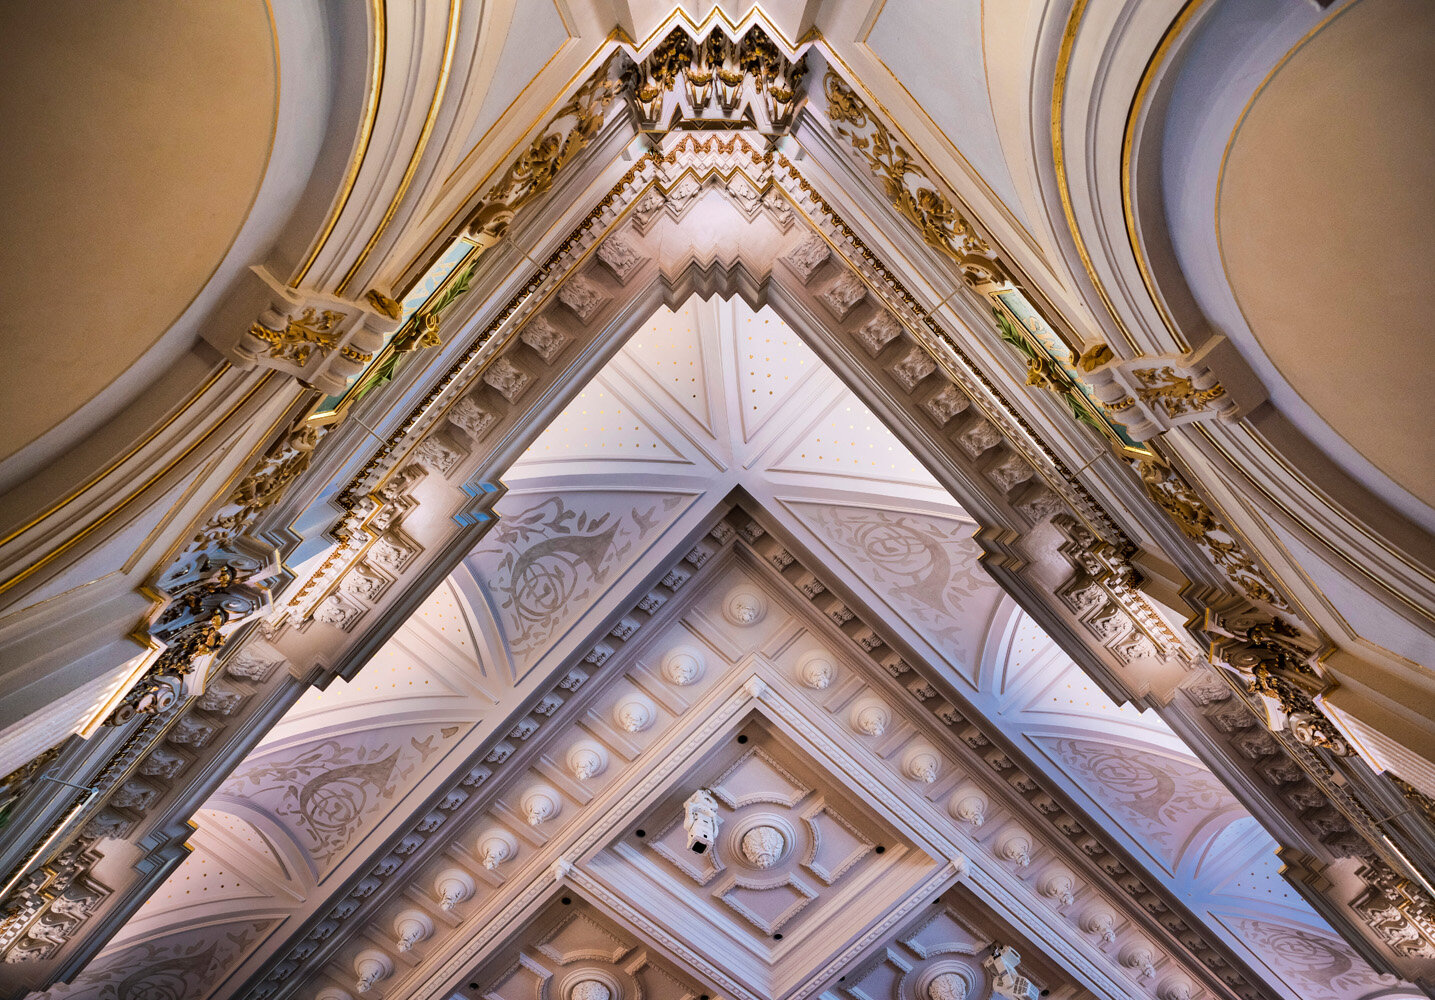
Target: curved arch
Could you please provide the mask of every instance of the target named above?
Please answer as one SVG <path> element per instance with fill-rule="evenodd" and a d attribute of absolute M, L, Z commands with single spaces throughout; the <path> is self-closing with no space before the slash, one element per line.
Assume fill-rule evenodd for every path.
<path fill-rule="evenodd" d="M 72 304 L 71 329 L 45 328 L 51 343 L 94 357 L 94 328 L 105 328 L 107 345 L 120 344 L 101 366 L 87 359 L 83 381 L 62 386 L 29 381 L 68 410 L 13 445 L 0 463 L 0 487 L 11 485 L 78 445 L 143 397 L 150 414 L 181 401 L 214 365 L 211 359 L 188 358 L 203 327 L 225 300 L 250 280 L 246 270 L 313 226 L 314 205 L 327 206 L 353 143 L 353 126 L 364 99 L 364 81 L 353 79 L 353 47 L 366 48 L 367 19 L 361 6 L 306 3 L 262 7 L 263 31 L 241 31 L 206 23 L 196 8 L 189 12 L 196 24 L 165 18 L 170 30 L 157 34 L 145 23 L 127 22 L 145 38 L 130 45 L 105 38 L 105 49 L 127 49 L 144 58 L 146 75 L 172 65 L 176 83 L 151 88 L 129 113 L 151 115 L 149 127 L 162 129 L 151 141 L 142 129 L 115 152 L 89 151 L 99 173 L 88 189 L 145 216 L 145 225 L 85 215 L 84 226 L 96 236 L 70 244 L 64 260 L 71 293 L 60 297 L 33 287 L 29 293 Z M 232 178 L 233 197 L 224 201 L 214 187 L 223 179 L 196 147 L 226 162 L 242 151 L 215 150 L 219 135 L 228 135 L 243 107 L 224 95 L 248 93 L 265 60 L 272 63 L 272 108 L 260 117 L 263 153 L 254 172 Z M 198 237 L 187 230 L 201 214 L 184 207 L 186 196 L 228 207 L 212 236 Z M 106 251 L 100 236 L 139 240 L 124 252 Z M 39 177 L 61 196 L 74 171 L 57 171 L 61 181 Z M 181 245 L 195 254 L 195 265 L 178 267 L 173 250 Z M 90 272 L 78 278 L 90 291 L 76 295 L 75 255 Z M 174 48 L 158 54 L 152 51 L 155 38 L 173 38 Z M 76 212 L 86 211 L 79 191 L 63 195 Z M 78 90 L 73 99 L 81 106 L 96 102 L 97 94 Z M 196 106 L 175 107 L 187 97 L 184 87 L 197 87 Z M 126 339 L 115 318 L 128 315 L 132 335 Z M 137 295 L 147 311 L 125 305 L 124 295 Z M 56 38 L 70 39 L 74 32 L 52 24 Z M 53 216 L 46 223 L 48 233 L 64 232 Z M 83 263 L 85 249 L 105 255 Z"/>
<path fill-rule="evenodd" d="M 208 812 L 221 813 L 230 816 L 254 828 L 264 840 L 273 853 L 276 862 L 289 877 L 300 882 L 305 898 L 319 882 L 321 873 L 317 865 L 299 841 L 294 831 L 245 797 L 225 795 L 217 791 L 206 802 L 196 815 L 203 830 L 203 813 Z"/>

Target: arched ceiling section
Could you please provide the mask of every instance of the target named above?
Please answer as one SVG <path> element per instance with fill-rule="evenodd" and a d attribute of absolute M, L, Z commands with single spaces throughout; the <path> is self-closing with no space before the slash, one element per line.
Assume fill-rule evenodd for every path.
<path fill-rule="evenodd" d="M 914 105 L 931 119 L 1025 227 L 1030 227 L 1001 142 L 992 98 L 986 41 L 988 17 L 981 0 L 963 0 L 953 3 L 933 3 L 928 0 L 889 0 L 881 6 L 865 44 L 912 97 Z M 990 12 L 993 19 L 1018 27 L 1026 21 L 1017 4 L 1006 3 Z"/>
<path fill-rule="evenodd" d="M 554 633 L 573 628 L 600 589 L 661 555 L 661 547 L 619 554 L 624 539 L 650 546 L 664 524 L 653 512 L 651 533 L 640 538 L 631 516 L 650 517 L 633 499 L 695 493 L 693 508 L 713 506 L 738 485 L 825 569 L 961 690 L 985 717 L 995 720 L 1073 799 L 1203 915 L 1223 938 L 1295 997 L 1309 996 L 1324 967 L 1336 975 L 1324 997 L 1360 997 L 1370 990 L 1369 972 L 1279 874 L 1274 841 L 1156 713 L 1114 703 L 988 575 L 981 565 L 972 520 L 919 462 L 772 309 L 694 297 L 675 308 L 661 307 L 534 441 L 502 478 L 511 490 L 495 507 L 501 521 L 522 519 L 528 527 L 494 549 L 513 565 L 544 545 L 569 546 L 575 584 L 546 592 L 574 603 L 550 622 Z M 575 535 L 603 537 L 610 550 L 593 574 L 572 542 Z M 517 601 L 507 576 L 499 572 L 484 587 L 499 608 Z M 1261 937 L 1279 954 L 1254 954 L 1245 936 Z M 483 547 L 467 564 L 484 580 Z M 570 533 L 552 522 L 566 512 Z"/>
<path fill-rule="evenodd" d="M 1359 0 L 1348 5 L 1293 50 L 1257 91 L 1229 141 L 1217 205 L 1218 240 L 1227 278 L 1256 340 L 1277 371 L 1331 428 L 1391 478 L 1427 504 L 1435 506 L 1435 444 L 1427 431 L 1435 417 L 1435 355 L 1420 332 L 1435 312 L 1435 257 L 1428 237 L 1435 224 L 1435 7 L 1417 0 Z"/>
<path fill-rule="evenodd" d="M 1429 354 L 1402 332 L 1421 327 L 1432 303 L 1428 279 L 1432 260 L 1423 234 L 1431 222 L 1428 192 L 1435 160 L 1435 128 L 1430 122 L 1432 11 L 1428 4 L 1398 0 L 1355 0 L 1326 11 L 1309 4 L 1214 4 L 1194 26 L 1172 75 L 1162 123 L 1160 198 L 1180 272 L 1211 327 L 1234 342 L 1283 417 L 1362 485 L 1418 524 L 1434 524 L 1429 471 L 1434 460 L 1421 430 L 1428 421 Z M 1298 465 L 1309 457 L 1293 453 L 1288 457 Z"/>
<path fill-rule="evenodd" d="M 1133 852 L 1144 857 L 1203 919 L 1290 996 L 1328 998 L 1365 995 L 1377 981 L 1283 877 L 1275 841 L 1155 714 L 1115 705 L 1025 614 L 1004 598 L 985 643 L 978 704 L 1004 724 L 1090 812 L 1104 818 L 1103 827 L 1120 832 Z"/>
<path fill-rule="evenodd" d="M 545 790 L 574 799 L 557 814 L 572 818 L 591 794 L 562 771 L 567 761 L 538 718 L 555 718 L 563 701 L 534 687 L 567 676 L 571 693 L 607 662 L 612 643 L 642 626 L 621 613 L 676 561 L 700 570 L 707 528 L 741 487 L 750 506 L 784 533 L 778 550 L 800 552 L 822 598 L 828 580 L 854 603 L 800 609 L 773 587 L 787 564 L 725 554 L 702 582 L 670 585 L 673 616 L 657 627 L 682 644 L 637 645 L 640 684 L 597 678 L 604 705 L 585 712 L 580 737 L 610 741 L 603 765 L 616 781 L 638 751 L 613 724 L 622 699 L 674 714 L 709 701 L 666 692 L 716 678 L 761 651 L 794 669 L 859 607 L 915 652 L 915 662 L 952 685 L 1103 832 L 1196 912 L 1229 947 L 1267 969 L 1274 996 L 1347 1000 L 1370 995 L 1371 973 L 1306 905 L 1277 894 L 1270 863 L 1274 843 L 1155 714 L 1115 705 L 985 573 L 970 518 L 798 334 L 770 308 L 693 298 L 675 309 L 661 307 L 571 399 L 501 478 L 508 490 L 493 507 L 499 518 L 452 581 L 440 586 L 357 677 L 303 695 L 201 810 L 195 850 L 85 973 L 76 996 L 99 996 L 140 954 L 156 962 L 210 947 L 202 920 L 218 910 L 210 898 L 198 907 L 183 893 L 192 885 L 256 924 L 187 988 L 196 997 L 226 997 L 340 886 L 377 866 L 398 870 L 405 828 L 434 829 L 476 791 L 442 791 L 466 770 L 474 790 L 511 756 L 537 752 Z M 515 850 L 530 853 L 546 842 L 541 819 L 523 818 L 522 785 L 499 785 L 491 821 L 513 831 Z M 846 720 L 858 675 L 850 665 L 818 686 L 834 719 Z M 314 626 L 342 627 L 348 593 L 341 591 L 321 602 Z M 994 851 L 1011 825 L 997 818 L 969 836 Z M 734 614 L 728 602 L 745 587 L 764 610 L 751 619 Z M 696 674 L 688 677 L 655 653 L 698 652 Z M 912 664 L 871 666 L 885 682 L 905 683 Z M 894 760 L 913 731 L 905 722 L 885 743 Z M 953 793 L 955 777 L 930 787 L 935 802 Z M 470 837 L 451 855 L 476 865 Z"/>
<path fill-rule="evenodd" d="M 269 160 L 277 124 L 278 57 L 269 7 L 260 0 L 222 4 L 187 4 L 174 8 L 97 5 L 81 2 L 6 5 L 0 25 L 8 44 L 0 75 L 0 108 L 7 123 L 8 154 L 0 170 L 5 209 L 0 215 L 0 270 L 9 307 L 1 328 L 11 361 L 0 417 L 7 429 L 0 456 L 6 457 L 53 427 L 137 361 L 181 315 L 213 275 L 248 217 Z"/>

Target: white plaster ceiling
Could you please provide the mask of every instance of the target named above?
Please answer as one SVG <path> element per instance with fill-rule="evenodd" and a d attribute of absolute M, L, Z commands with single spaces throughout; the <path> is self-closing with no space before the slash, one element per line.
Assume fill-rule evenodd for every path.
<path fill-rule="evenodd" d="M 90 1000 L 112 996 L 125 978 L 182 958 L 175 997 L 226 997 L 333 888 L 355 873 L 502 719 L 569 667 L 594 631 L 633 601 L 635 587 L 692 546 L 692 535 L 740 485 L 787 536 L 1026 753 L 1044 773 L 1290 1000 L 1355 1000 L 1387 988 L 1276 875 L 1272 840 L 1156 717 L 1113 704 L 985 575 L 966 515 L 790 328 L 771 312 L 732 302 L 690 300 L 677 310 L 659 309 L 508 470 L 495 528 L 355 679 L 304 695 L 196 817 L 195 851 L 77 981 L 45 995 Z M 522 778 L 505 783 L 475 826 L 510 831 L 515 854 L 480 877 L 463 913 L 481 914 L 572 843 L 587 892 L 641 912 L 654 929 L 675 920 L 674 899 L 705 911 L 732 951 L 677 935 L 660 962 L 724 973 L 741 990 L 785 995 L 839 953 L 817 932 L 822 898 L 848 889 L 806 865 L 785 874 L 789 905 L 775 907 L 759 887 L 740 908 L 722 895 L 730 887 L 659 856 L 674 834 L 673 810 L 696 782 L 720 787 L 742 754 L 705 741 L 743 731 L 801 781 L 788 810 L 833 809 L 852 844 L 885 842 L 894 858 L 929 859 L 886 878 L 851 871 L 866 893 L 846 929 L 886 927 L 916 895 L 928 896 L 954 843 L 974 858 L 1002 859 L 1014 825 L 997 802 L 981 825 L 955 817 L 955 802 L 975 786 L 940 749 L 930 783 L 906 771 L 912 750 L 949 739 L 913 701 L 891 701 L 890 679 L 832 645 L 834 634 L 811 607 L 797 608 L 758 567 L 724 559 L 623 669 L 576 725 L 547 741 Z M 1036 843 L 1029 864 L 989 859 L 1011 883 L 1036 891 L 1054 858 Z M 1071 904 L 1053 904 L 1051 933 L 1076 935 L 1096 889 L 1077 884 Z M 835 675 L 822 689 L 797 683 L 805 655 L 829 656 Z M 890 716 L 877 737 L 854 730 L 857 707 L 875 697 Z M 570 752 L 579 742 L 600 746 L 604 768 L 575 778 Z M 678 681 L 664 661 L 673 650 L 697 650 L 698 675 Z M 749 623 L 731 617 L 734 592 L 756 594 L 765 612 Z M 611 797 L 640 774 L 656 775 L 644 797 L 624 806 Z M 775 693 L 761 704 L 735 691 L 755 669 Z M 539 729 L 537 715 L 515 728 L 495 767 Z M 456 856 L 480 873 L 481 835 L 467 836 Z M 632 733 L 618 722 L 625 704 L 638 703 L 650 721 Z M 552 813 L 527 821 L 535 787 L 551 799 Z M 612 835 L 583 847 L 601 808 Z M 888 786 L 907 790 L 875 807 L 868 796 Z M 632 839 L 638 820 L 653 827 L 647 847 Z M 745 806 L 734 796 L 726 818 L 740 824 Z"/>

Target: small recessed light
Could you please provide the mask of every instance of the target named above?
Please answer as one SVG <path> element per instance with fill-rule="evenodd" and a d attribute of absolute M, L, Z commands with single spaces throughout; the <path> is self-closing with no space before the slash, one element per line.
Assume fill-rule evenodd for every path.
<path fill-rule="evenodd" d="M 773 935 L 773 940 L 782 940 L 783 936 L 780 932 Z"/>
<path fill-rule="evenodd" d="M 737 742 L 740 744 L 745 744 L 749 741 L 749 737 L 746 735 L 739 735 L 737 738 Z"/>
<path fill-rule="evenodd" d="M 637 838 L 642 838 L 646 836 L 645 830 L 640 828 L 634 831 Z"/>
<path fill-rule="evenodd" d="M 572 902 L 571 897 L 565 896 L 560 900 L 563 905 L 571 905 Z"/>
<path fill-rule="evenodd" d="M 875 853 L 880 854 L 884 853 L 886 849 L 885 846 L 879 845 L 875 847 Z"/>

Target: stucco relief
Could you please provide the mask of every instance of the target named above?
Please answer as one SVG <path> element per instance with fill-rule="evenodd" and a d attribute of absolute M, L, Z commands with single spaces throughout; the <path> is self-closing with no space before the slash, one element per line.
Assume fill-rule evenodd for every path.
<path fill-rule="evenodd" d="M 492 1000 L 689 1000 L 699 994 L 700 987 L 679 978 L 625 932 L 590 911 L 581 898 L 557 925 L 532 936 L 524 935 L 490 963 L 492 970 L 480 970 L 481 995 Z M 547 923 L 552 914 L 538 917 L 535 923 Z"/>
<path fill-rule="evenodd" d="M 966 537 L 971 533 L 963 523 L 911 513 L 852 507 L 800 505 L 799 515 L 863 578 L 869 581 L 930 642 L 965 666 L 975 653 L 974 643 L 1001 591 L 978 564 L 979 548 Z"/>
<path fill-rule="evenodd" d="M 846 876 L 874 863 L 880 834 L 852 815 L 849 809 L 789 770 L 788 763 L 759 747 L 748 750 L 708 784 L 716 815 L 710 850 L 697 855 L 688 848 L 693 835 L 682 815 L 672 815 L 647 846 L 691 883 L 747 923 L 760 936 L 781 932 L 801 916 L 806 917 L 835 895 L 834 889 Z"/>
<path fill-rule="evenodd" d="M 630 563 L 642 543 L 668 525 L 686 498 L 676 495 L 594 494 L 588 495 L 522 495 L 496 505 L 499 523 L 473 557 L 497 606 L 517 665 L 531 663 L 560 630 L 591 604 L 603 586 Z"/>
<path fill-rule="evenodd" d="M 1041 740 L 1071 777 L 1128 828 L 1129 832 L 1172 870 L 1199 828 L 1222 814 L 1233 820 L 1245 814 L 1241 806 L 1209 771 L 1198 764 L 1110 742 L 1049 738 Z"/>
<path fill-rule="evenodd" d="M 410 785 L 410 779 L 439 752 L 443 743 L 457 734 L 459 728 L 435 729 L 415 735 L 405 733 L 363 743 L 364 734 L 343 739 L 330 739 L 271 757 L 264 757 L 237 770 L 222 787 L 220 796 L 249 803 L 273 814 L 279 822 L 288 827 L 322 872 L 328 868 L 356 838 L 378 819 L 380 806 L 399 797 Z"/>
<path fill-rule="evenodd" d="M 952 907 L 944 905 L 909 931 L 897 937 L 864 965 L 849 973 L 846 993 L 856 1000 L 960 1000 L 996 996 L 990 988 L 988 973 L 983 969 L 981 959 L 989 946 L 989 938 L 970 927 Z"/>
<path fill-rule="evenodd" d="M 223 975 L 254 945 L 271 921 L 254 920 L 235 924 L 223 924 L 144 943 L 125 950 L 115 959 L 94 963 L 71 984 L 56 986 L 35 998 L 46 1000 L 197 1000 L 207 996 Z"/>
<path fill-rule="evenodd" d="M 1383 986 L 1393 985 L 1393 979 L 1379 976 L 1349 950 L 1343 942 L 1305 929 L 1282 924 L 1251 919 L 1236 919 L 1228 922 L 1247 948 L 1288 984 L 1291 989 L 1306 1000 L 1353 1000 Z"/>

